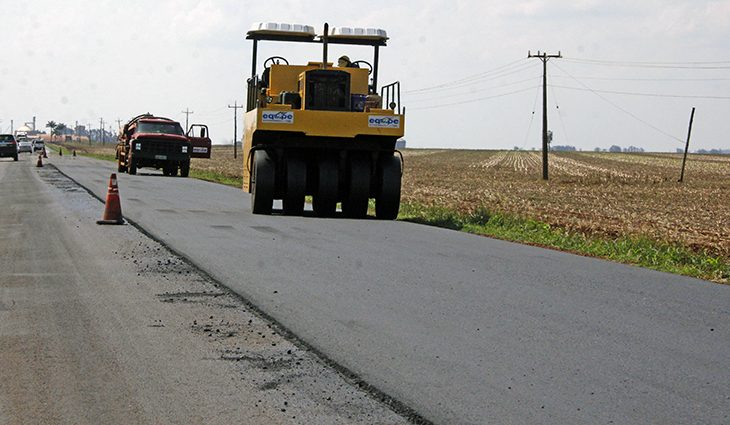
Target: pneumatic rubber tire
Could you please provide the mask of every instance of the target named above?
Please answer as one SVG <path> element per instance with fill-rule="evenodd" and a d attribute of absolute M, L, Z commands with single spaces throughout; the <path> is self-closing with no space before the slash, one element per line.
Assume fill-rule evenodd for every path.
<path fill-rule="evenodd" d="M 251 207 L 254 214 L 270 215 L 272 211 L 275 177 L 275 164 L 266 151 L 257 149 L 254 153 L 251 192 Z"/>
<path fill-rule="evenodd" d="M 321 217 L 330 217 L 334 216 L 336 209 L 339 185 L 338 178 L 338 165 L 334 158 L 324 156 L 319 159 L 317 166 L 317 172 L 316 191 L 313 197 L 313 209 L 316 216 Z"/>
<path fill-rule="evenodd" d="M 347 181 L 347 192 L 344 197 L 342 204 L 342 210 L 345 216 L 352 218 L 362 218 L 367 216 L 369 195 L 370 195 L 370 162 L 368 157 L 364 155 L 353 155 L 349 161 Z"/>
<path fill-rule="evenodd" d="M 379 165 L 380 187 L 378 195 L 376 198 L 376 218 L 386 220 L 393 220 L 397 218 L 400 204 L 401 180 L 401 163 L 399 158 L 395 156 L 388 156 L 381 159 Z"/>
<path fill-rule="evenodd" d="M 133 157 L 129 159 L 129 163 L 128 170 L 129 175 L 135 175 L 137 172 L 137 162 Z"/>
<path fill-rule="evenodd" d="M 305 162 L 301 158 L 290 157 L 286 159 L 286 190 L 282 201 L 284 214 L 289 215 L 302 215 L 304 210 L 305 199 L 306 179 L 307 171 Z"/>

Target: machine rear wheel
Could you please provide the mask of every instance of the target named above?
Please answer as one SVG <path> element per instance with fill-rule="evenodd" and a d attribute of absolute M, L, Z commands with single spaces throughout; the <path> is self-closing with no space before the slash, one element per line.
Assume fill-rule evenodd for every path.
<path fill-rule="evenodd" d="M 302 215 L 304 210 L 306 182 L 306 176 L 307 172 L 305 162 L 299 158 L 289 157 L 286 161 L 286 192 L 282 200 L 284 213 L 287 215 Z"/>
<path fill-rule="evenodd" d="M 393 220 L 397 217 L 400 204 L 401 178 L 401 163 L 398 157 L 394 156 L 389 156 L 381 159 L 379 169 L 381 185 L 376 200 L 376 215 L 377 219 Z"/>
<path fill-rule="evenodd" d="M 133 157 L 129 159 L 128 173 L 131 175 L 135 175 L 137 171 L 137 162 Z"/>
<path fill-rule="evenodd" d="M 251 206 L 253 214 L 261 214 L 270 215 L 272 211 L 274 187 L 275 169 L 274 164 L 267 152 L 262 150 L 256 150 L 254 156 L 251 189 Z"/>
<path fill-rule="evenodd" d="M 347 217 L 356 218 L 361 218 L 367 216 L 369 193 L 370 195 L 370 165 L 367 157 L 363 156 L 355 155 L 350 158 L 348 170 L 348 180 L 347 193 L 342 203 L 342 208 L 343 212 Z"/>
<path fill-rule="evenodd" d="M 313 208 L 316 215 L 320 217 L 330 217 L 334 215 L 336 211 L 337 198 L 338 194 L 338 164 L 333 158 L 327 157 L 323 157 L 319 159 L 317 166 L 317 172 L 316 191 L 313 197 Z"/>

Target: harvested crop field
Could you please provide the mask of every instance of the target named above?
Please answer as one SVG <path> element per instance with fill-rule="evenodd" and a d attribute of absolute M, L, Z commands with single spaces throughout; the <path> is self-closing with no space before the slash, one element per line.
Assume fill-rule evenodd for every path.
<path fill-rule="evenodd" d="M 614 237 L 623 236 L 647 237 L 659 241 L 676 243 L 730 259 L 730 156 L 689 155 L 684 183 L 678 183 L 682 158 L 680 154 L 566 152 L 550 153 L 550 181 L 541 180 L 541 153 L 520 151 L 406 150 L 405 155 L 406 169 L 403 186 L 402 201 L 449 208 L 467 213 L 480 208 L 531 218 L 559 227 L 589 235 Z"/>

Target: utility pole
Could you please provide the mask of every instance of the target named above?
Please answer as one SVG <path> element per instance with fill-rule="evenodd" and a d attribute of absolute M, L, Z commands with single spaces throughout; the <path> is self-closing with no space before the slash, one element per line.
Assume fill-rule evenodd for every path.
<path fill-rule="evenodd" d="M 237 105 L 237 101 L 234 101 L 234 106 L 228 105 L 228 108 L 232 108 L 234 111 L 234 134 L 233 138 L 234 154 L 234 159 L 237 158 L 237 109 L 242 109 L 244 105 Z"/>
<path fill-rule="evenodd" d="M 103 145 L 105 141 L 104 130 L 104 122 L 103 118 L 100 118 L 100 132 L 101 142 Z"/>
<path fill-rule="evenodd" d="M 186 130 L 186 133 L 189 128 L 189 115 L 194 113 L 194 112 L 189 110 L 187 107 L 185 111 L 182 111 L 182 113 L 186 114 L 186 121 L 185 132 Z"/>
<path fill-rule="evenodd" d="M 691 113 L 688 132 L 685 149 L 683 159 L 680 178 L 677 182 L 683 182 L 685 167 L 688 151 L 693 122 L 695 111 L 695 107 L 693 107 Z"/>
<path fill-rule="evenodd" d="M 76 140 L 78 144 L 80 141 L 80 137 L 78 129 L 78 120 L 75 121 L 74 133 L 76 136 Z"/>
<path fill-rule="evenodd" d="M 542 141 L 543 172 L 543 179 L 548 180 L 548 133 L 547 101 L 547 62 L 552 58 L 562 58 L 560 50 L 557 55 L 549 55 L 546 53 L 538 51 L 536 55 L 532 55 L 528 50 L 528 58 L 539 58 L 543 63 L 543 118 Z"/>
<path fill-rule="evenodd" d="M 14 132 L 14 120 L 11 119 L 10 133 L 13 134 Z"/>
<path fill-rule="evenodd" d="M 120 131 L 122 127 L 121 124 L 121 119 L 118 118 L 116 121 L 118 125 L 118 129 L 120 129 Z"/>
<path fill-rule="evenodd" d="M 88 138 L 89 146 L 93 145 L 92 144 L 92 137 L 91 128 L 92 130 L 91 124 L 87 122 L 87 126 L 86 129 Z"/>

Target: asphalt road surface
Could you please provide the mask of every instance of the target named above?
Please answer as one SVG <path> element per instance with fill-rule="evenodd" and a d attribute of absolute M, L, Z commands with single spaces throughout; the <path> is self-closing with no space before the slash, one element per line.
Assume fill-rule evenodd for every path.
<path fill-rule="evenodd" d="M 409 223 L 303 217 L 250 215 L 248 196 L 237 189 L 191 179 L 163 177 L 154 171 L 147 175 L 119 176 L 123 212 L 129 219 L 269 315 L 323 355 L 436 424 L 582 424 L 587 423 L 730 424 L 730 287 L 553 251 Z M 52 156 L 52 160 L 62 171 L 102 198 L 115 164 L 86 159 Z"/>
<path fill-rule="evenodd" d="M 340 374 L 255 312 L 238 297 L 132 226 L 96 226 L 102 204 L 52 167 L 34 168 L 25 154 L 19 162 L 0 161 L 0 424 L 316 424 L 405 424 L 409 422 L 377 399 L 377 395 L 361 389 L 357 382 Z"/>

